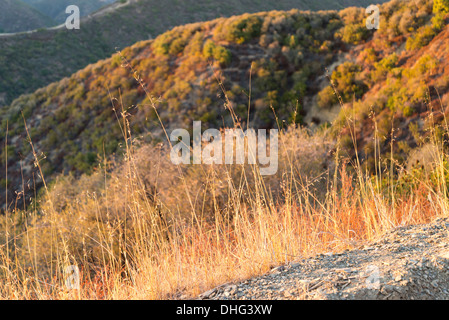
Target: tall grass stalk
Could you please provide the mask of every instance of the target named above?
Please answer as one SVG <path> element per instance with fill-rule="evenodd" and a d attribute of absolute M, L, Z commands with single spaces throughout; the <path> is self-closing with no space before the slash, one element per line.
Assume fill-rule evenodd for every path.
<path fill-rule="evenodd" d="M 244 279 L 267 272 L 272 267 L 324 252 L 337 252 L 362 246 L 396 226 L 429 222 L 434 218 L 448 216 L 447 182 L 448 169 L 441 136 L 434 130 L 431 142 L 438 146 L 433 171 L 425 176 L 402 170 L 413 182 L 406 191 L 400 191 L 401 176 L 394 172 L 402 169 L 390 158 L 390 167 L 384 166 L 379 147 L 379 141 L 375 141 L 376 176 L 363 171 L 358 157 L 354 115 L 348 122 L 357 156 L 351 162 L 340 155 L 341 142 L 332 140 L 327 131 L 311 135 L 305 129 L 292 127 L 280 131 L 280 171 L 273 177 L 261 177 L 258 166 L 173 166 L 167 160 L 170 141 L 154 101 L 140 78 L 125 60 L 125 66 L 129 68 L 144 90 L 168 140 L 165 147 L 138 147 L 132 135 L 127 111 L 120 98 L 110 97 L 122 129 L 124 145 L 122 162 L 112 166 L 104 156 L 95 175 L 78 179 L 63 178 L 52 187 L 46 185 L 36 152 L 29 138 L 36 165 L 44 182 L 45 192 L 39 197 L 35 196 L 32 205 L 23 209 L 16 208 L 2 219 L 4 245 L 0 245 L 0 298 L 8 299 L 171 299 L 192 297 L 219 284 Z M 68 265 L 77 265 L 81 273 L 81 286 L 78 291 L 66 288 L 64 268 Z M 148 174 L 154 183 L 148 186 L 144 170 L 156 170 Z M 143 169 L 141 163 L 150 157 L 151 168 Z M 225 95 L 229 112 L 234 113 L 232 105 Z M 327 169 L 322 169 L 323 159 L 327 159 Z M 322 155 L 332 149 L 333 156 Z M 237 120 L 234 127 L 242 129 Z M 13 238 L 14 248 L 9 247 Z"/>

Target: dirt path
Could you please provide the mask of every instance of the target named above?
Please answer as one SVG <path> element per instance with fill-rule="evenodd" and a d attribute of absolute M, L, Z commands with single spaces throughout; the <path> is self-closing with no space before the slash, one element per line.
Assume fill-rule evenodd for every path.
<path fill-rule="evenodd" d="M 201 295 L 199 299 L 240 299 L 244 300 L 263 299 L 377 299 L 381 300 L 400 299 L 449 299 L 449 219 L 438 219 L 432 224 L 398 228 L 388 233 L 378 241 L 359 249 L 336 254 L 330 253 L 318 256 L 312 259 L 306 259 L 284 266 L 273 269 L 269 274 L 240 283 L 230 284 L 213 289 Z"/>

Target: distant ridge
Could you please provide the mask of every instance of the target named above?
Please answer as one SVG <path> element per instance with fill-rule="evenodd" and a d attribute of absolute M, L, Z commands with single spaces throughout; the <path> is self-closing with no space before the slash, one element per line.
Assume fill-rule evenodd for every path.
<path fill-rule="evenodd" d="M 117 0 L 21 0 L 26 3 L 40 12 L 50 17 L 57 23 L 62 23 L 66 20 L 66 15 L 65 10 L 67 6 L 72 5 L 77 5 L 80 9 L 81 16 L 86 16 L 94 12 L 103 7 L 116 1 Z"/>
<path fill-rule="evenodd" d="M 110 56 L 117 48 L 124 48 L 138 41 L 152 38 L 175 26 L 193 22 L 209 20 L 219 17 L 227 17 L 248 12 L 297 9 L 303 10 L 334 9 L 353 5 L 364 6 L 371 3 L 367 0 L 316 1 L 308 0 L 282 0 L 276 1 L 266 0 L 258 1 L 256 6 L 253 0 L 234 0 L 222 1 L 188 0 L 179 1 L 173 0 L 158 1 L 154 0 L 129 0 L 127 5 L 116 2 L 92 14 L 92 18 L 85 18 L 82 23 L 81 30 L 68 30 L 61 28 L 54 30 L 41 30 L 35 32 L 5 37 L 0 37 L 0 50 L 3 54 L 2 61 L 0 65 L 0 106 L 9 103 L 23 93 L 29 93 L 52 82 L 68 76 L 89 64 Z"/>
<path fill-rule="evenodd" d="M 49 17 L 36 10 L 29 6 L 21 0 L 0 0 L 0 33 L 18 32 L 32 29 L 36 29 L 50 26 L 56 23 Z"/>
<path fill-rule="evenodd" d="M 398 159 L 405 159 L 407 150 L 418 147 L 417 137 L 425 132 L 425 122 L 411 123 L 427 117 L 428 103 L 449 102 L 448 48 L 445 44 L 449 38 L 448 18 L 434 19 L 431 0 L 420 0 L 420 4 L 411 8 L 406 1 L 392 1 L 381 6 L 387 18 L 378 31 L 368 31 L 365 25 L 365 9 L 349 8 L 341 11 L 303 12 L 297 10 L 264 12 L 223 18 L 176 27 L 153 40 L 141 41 L 121 51 L 157 102 L 157 110 L 166 128 L 189 128 L 194 120 L 202 121 L 205 127 L 229 127 L 232 123 L 227 105 L 232 105 L 237 119 L 244 124 L 248 118 L 248 83 L 251 74 L 251 102 L 249 120 L 253 127 L 265 128 L 292 123 L 306 124 L 311 127 L 332 125 L 342 139 L 342 149 L 351 157 L 351 132 L 346 127 L 345 109 L 353 110 L 358 120 L 355 124 L 358 154 L 365 159 L 366 170 L 372 170 L 373 127 L 370 113 L 375 112 L 383 142 L 377 147 L 382 155 L 392 149 L 388 140 L 392 116 L 398 129 L 394 149 Z M 8 169 L 19 174 L 21 162 L 32 163 L 22 120 L 22 112 L 32 130 L 30 134 L 36 149 L 46 156 L 44 172 L 48 178 L 57 173 L 90 173 L 98 155 L 121 154 L 119 143 L 121 131 L 111 106 L 110 96 L 119 97 L 130 114 L 132 131 L 145 142 L 157 140 L 160 127 L 149 99 L 135 80 L 137 76 L 124 67 L 120 55 L 116 54 L 109 58 L 90 65 L 66 78 L 14 100 L 12 104 L 0 109 L 1 130 L 8 131 Z M 20 176 L 9 175 L 11 189 L 20 187 Z M 327 70 L 344 105 L 342 109 L 327 76 Z M 323 117 L 334 108 L 334 117 Z M 224 93 L 217 79 L 217 72 L 224 88 Z M 31 163 L 23 171 L 32 170 Z M 275 118 L 270 106 L 277 112 Z"/>

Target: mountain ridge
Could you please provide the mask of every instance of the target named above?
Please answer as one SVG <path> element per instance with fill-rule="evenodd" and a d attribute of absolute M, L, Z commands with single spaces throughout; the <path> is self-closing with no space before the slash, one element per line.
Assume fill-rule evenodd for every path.
<path fill-rule="evenodd" d="M 49 27 L 54 23 L 51 18 L 36 10 L 21 0 L 3 0 L 0 4 L 0 33 L 17 32 L 21 32 L 30 29 L 35 29 Z"/>
<path fill-rule="evenodd" d="M 21 0 L 26 3 L 40 12 L 53 19 L 57 23 L 63 23 L 66 19 L 67 15 L 65 12 L 66 7 L 70 5 L 77 5 L 80 9 L 80 13 L 82 17 L 86 16 L 94 12 L 103 7 L 116 1 L 117 0 L 51 0 Z"/>
<path fill-rule="evenodd" d="M 227 299 L 448 299 L 449 159 L 449 0 L 392 1 L 380 5 L 380 28 L 375 30 L 367 29 L 365 8 L 350 7 L 339 11 L 269 11 L 231 16 L 174 27 L 153 39 L 142 40 L 49 85 L 15 99 L 0 109 L 0 170 L 6 174 L 0 181 L 0 199 L 5 203 L 0 214 L 2 274 L 0 296 L 28 299 L 188 299 L 215 287 L 198 298 Z M 202 163 L 174 163 L 180 130 L 187 147 L 197 136 L 193 121 L 201 121 L 201 129 L 259 129 L 258 142 L 263 142 L 264 132 L 275 129 L 278 138 L 258 147 L 259 163 L 229 164 L 211 163 L 205 159 L 221 135 L 202 135 Z M 66 265 L 80 269 L 80 290 L 68 290 Z M 263 148 L 276 170 L 272 175 L 263 175 Z M 235 145 L 237 155 L 250 156 L 250 150 Z M 92 52 L 91 42 L 77 43 Z M 224 155 L 228 157 L 229 141 L 225 141 Z M 68 43 L 60 49 L 76 49 Z M 49 34 L 35 33 L 44 39 Z M 116 20 L 117 27 L 127 26 Z"/>
<path fill-rule="evenodd" d="M 240 1 L 234 0 L 216 3 L 203 0 L 199 1 L 190 0 L 181 2 L 170 0 L 162 2 L 153 0 L 139 1 L 131 0 L 125 7 L 120 3 L 114 3 L 101 11 L 92 19 L 84 19 L 80 30 L 67 30 L 63 28 L 56 30 L 41 30 L 37 32 L 20 34 L 6 37 L 0 37 L 0 49 L 3 53 L 3 60 L 0 66 L 0 105 L 9 104 L 15 98 L 24 93 L 29 93 L 72 74 L 89 64 L 108 57 L 115 52 L 117 48 L 124 48 L 142 40 L 150 39 L 178 25 L 194 22 L 209 20 L 222 16 L 229 16 L 246 12 L 263 11 L 278 9 L 289 9 L 299 7 L 305 8 L 311 4 L 317 9 L 317 2 L 307 0 L 300 3 L 292 0 L 283 0 L 275 2 L 265 1 L 259 3 L 257 7 L 250 0 Z M 321 4 L 323 8 L 336 8 L 336 4 L 349 5 L 356 3 L 362 5 L 370 1 L 328 1 Z M 117 10 L 107 11 L 116 6 Z"/>
<path fill-rule="evenodd" d="M 110 58 L 88 66 L 69 77 L 17 99 L 8 107 L 1 110 L 2 130 L 9 129 L 8 168 L 15 173 L 9 174 L 9 187 L 20 188 L 18 153 L 26 163 L 34 161 L 27 142 L 21 112 L 31 128 L 31 138 L 40 154 L 45 154 L 44 173 L 52 177 L 57 173 L 90 173 L 99 155 L 119 153 L 121 132 L 114 111 L 119 106 L 111 104 L 111 96 L 121 100 L 127 113 L 131 114 L 130 126 L 145 144 L 161 141 L 161 129 L 148 97 L 135 79 L 141 80 L 146 89 L 154 98 L 162 120 L 168 129 L 183 127 L 190 128 L 193 120 L 202 121 L 205 128 L 233 126 L 228 109 L 232 105 L 239 121 L 246 125 L 249 80 L 252 79 L 250 115 L 250 125 L 261 128 L 272 128 L 279 119 L 281 127 L 289 123 L 305 125 L 304 118 L 314 107 L 319 113 L 339 104 L 333 90 L 340 94 L 343 105 L 331 128 L 341 140 L 343 152 L 350 158 L 355 156 L 352 145 L 353 137 L 357 138 L 358 154 L 366 169 L 375 170 L 373 151 L 376 147 L 385 155 L 390 149 L 392 124 L 397 128 L 394 159 L 405 164 L 408 152 L 421 145 L 418 136 L 425 135 L 427 124 L 417 120 L 428 115 L 425 83 L 439 88 L 443 103 L 447 102 L 449 83 L 446 64 L 447 50 L 440 50 L 437 56 L 431 46 L 448 38 L 447 19 L 433 20 L 431 1 L 421 0 L 421 4 L 405 15 L 410 8 L 400 1 L 385 4 L 382 8 L 387 14 L 383 29 L 369 32 L 365 26 L 365 9 L 352 8 L 337 12 L 274 11 L 223 18 L 176 27 L 153 40 L 142 41 L 117 53 Z M 373 144 L 373 112 L 381 135 L 379 147 Z M 353 129 L 347 125 L 347 110 L 354 108 L 357 124 Z M 308 126 L 331 126 L 316 116 Z M 126 58 L 137 74 L 122 66 L 122 57 Z M 432 103 L 438 103 L 436 92 L 431 90 L 429 97 Z M 405 19 L 397 30 L 396 16 Z M 29 175 L 33 167 L 27 166 L 25 173 Z M 335 86 L 324 80 L 328 75 Z M 326 74 L 332 64 L 336 69 Z M 420 38 L 430 32 L 433 37 Z M 7 159 L 4 151 L 1 158 Z"/>

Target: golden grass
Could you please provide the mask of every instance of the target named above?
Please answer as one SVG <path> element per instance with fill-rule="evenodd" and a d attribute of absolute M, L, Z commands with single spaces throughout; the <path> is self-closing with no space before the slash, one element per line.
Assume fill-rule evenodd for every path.
<path fill-rule="evenodd" d="M 122 110 L 120 118 L 124 137 L 124 158 L 120 164 L 100 163 L 95 174 L 77 179 L 65 177 L 50 188 L 30 207 L 12 212 L 2 218 L 1 236 L 6 244 L 0 246 L 0 298 L 5 299 L 172 299 L 193 297 L 219 284 L 240 280 L 265 273 L 275 266 L 319 253 L 356 248 L 396 226 L 430 222 L 434 217 L 448 216 L 446 155 L 442 150 L 443 142 L 431 134 L 429 141 L 438 147 L 432 172 L 422 173 L 402 171 L 401 175 L 393 174 L 393 161 L 384 169 L 383 160 L 377 155 L 379 174 L 374 177 L 364 173 L 357 161 L 353 163 L 344 160 L 339 153 L 339 141 L 333 142 L 325 131 L 311 135 L 299 127 L 280 132 L 279 172 L 273 177 L 261 177 L 257 166 L 174 166 L 168 162 L 166 147 L 136 147 L 129 130 L 126 112 Z M 82 280 L 80 290 L 67 290 L 63 269 L 69 265 L 79 265 Z M 411 181 L 404 187 L 402 182 L 405 175 Z M 117 99 L 112 98 L 115 109 L 120 105 Z M 333 149 L 333 157 L 325 156 Z"/>

